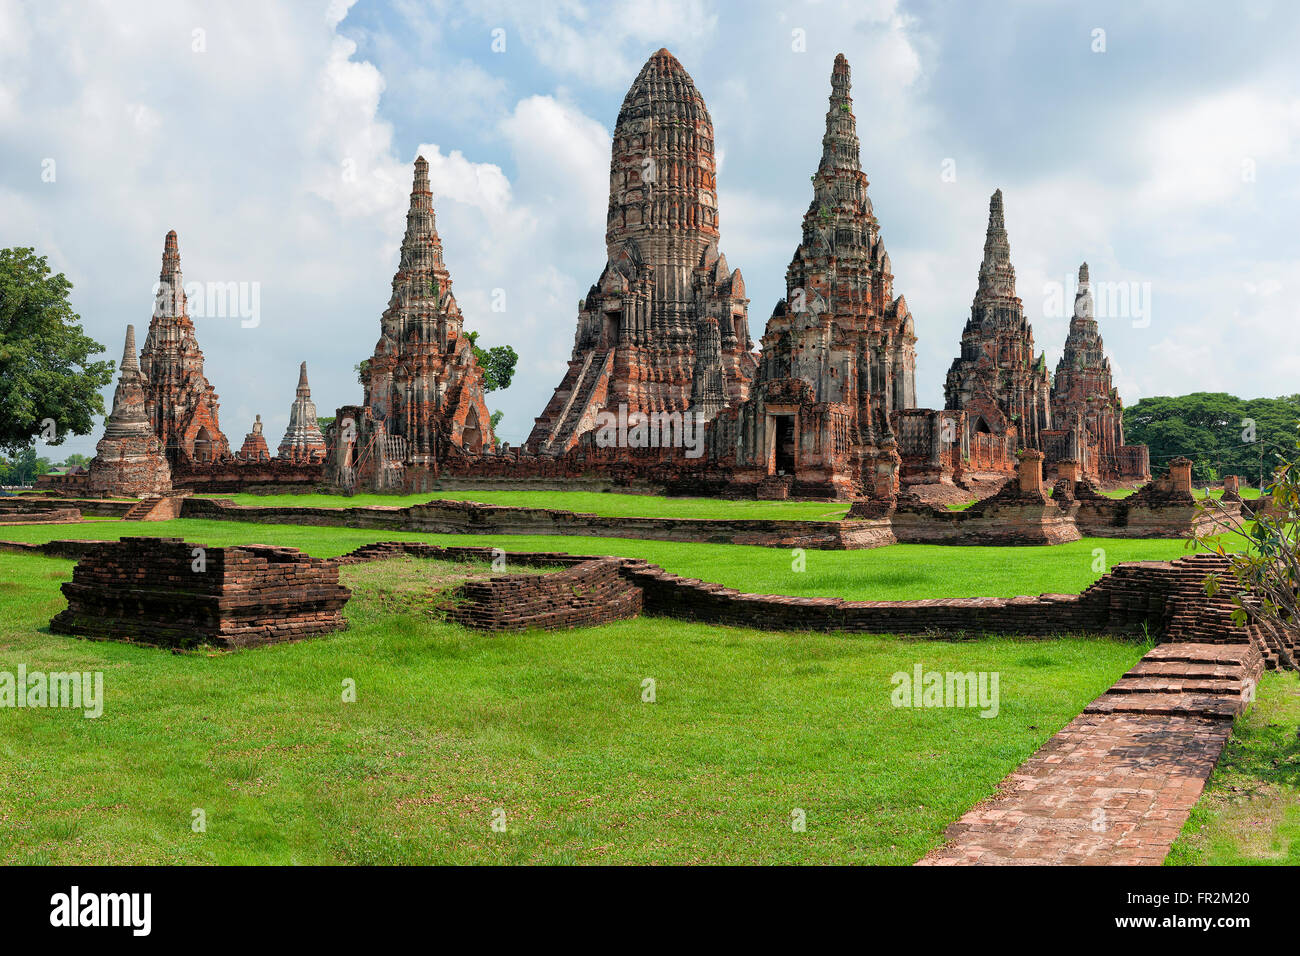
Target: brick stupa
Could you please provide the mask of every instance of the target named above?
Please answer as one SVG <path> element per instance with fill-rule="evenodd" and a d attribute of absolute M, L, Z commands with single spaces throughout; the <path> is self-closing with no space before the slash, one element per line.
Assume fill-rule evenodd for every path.
<path fill-rule="evenodd" d="M 569 451 L 594 427 L 600 411 L 626 405 L 629 413 L 696 411 L 705 421 L 746 396 L 756 366 L 748 329 L 746 288 L 739 270 L 732 271 L 719 251 L 719 222 L 713 124 L 702 97 L 682 64 L 665 48 L 651 56 L 625 96 L 613 133 L 606 241 L 608 262 L 580 306 L 574 346 L 566 373 L 526 441 L 530 453 L 557 456 Z"/>
<path fill-rule="evenodd" d="M 983 260 L 979 272 L 978 288 L 962 334 L 960 355 L 952 362 L 945 384 L 946 408 L 966 410 L 969 430 L 1003 436 L 1015 428 L 1019 448 L 1037 448 L 1040 444 L 1040 432 L 1052 428 L 1048 377 L 1045 356 L 1036 357 L 1032 328 L 1024 314 L 1022 301 L 1017 295 L 1004 214 L 1002 190 L 997 189 L 991 197 Z"/>
<path fill-rule="evenodd" d="M 318 424 L 315 404 L 311 399 L 311 393 L 308 381 L 306 361 L 300 365 L 300 372 L 295 399 L 291 407 L 288 426 L 278 448 L 278 457 L 302 461 L 322 461 L 326 452 L 326 442 Z"/>
<path fill-rule="evenodd" d="M 96 454 L 89 466 L 89 489 L 94 496 L 135 497 L 164 494 L 171 490 L 170 470 L 160 441 L 154 432 L 145 410 L 144 379 L 137 358 L 133 326 L 128 324 L 123 357 L 111 412 L 105 423 L 104 434 L 96 447 Z"/>
<path fill-rule="evenodd" d="M 735 455 L 738 479 L 762 480 L 770 475 L 787 477 L 800 495 L 846 497 L 863 490 L 891 494 L 897 459 L 892 421 L 894 410 L 915 407 L 915 336 L 913 319 L 902 295 L 894 295 L 892 268 L 869 197 L 852 106 L 850 65 L 842 53 L 834 61 L 822 154 L 813 182 L 813 196 L 802 222 L 801 241 L 786 271 L 787 296 L 778 303 L 767 325 L 752 399 L 740 405 L 735 425 L 712 430 L 719 458 Z M 878 468 L 887 480 L 877 488 Z"/>
<path fill-rule="evenodd" d="M 364 367 L 364 400 L 361 406 L 343 406 L 337 410 L 334 451 L 327 465 L 327 478 L 335 487 L 422 491 L 430 488 L 442 457 L 451 455 L 490 453 L 495 445 L 490 414 L 485 403 L 485 374 L 476 361 L 473 344 L 464 332 L 464 317 L 451 290 L 452 283 L 437 230 L 427 161 L 421 156 L 416 159 L 406 227 L 388 306 L 381 317 L 381 336 Z"/>
<path fill-rule="evenodd" d="M 154 312 L 140 358 L 140 366 L 146 381 L 145 398 L 147 413 L 171 466 L 229 458 L 232 450 L 219 425 L 217 393 L 204 375 L 204 357 L 197 342 L 194 325 L 188 314 L 176 232 L 172 229 L 166 236 Z"/>

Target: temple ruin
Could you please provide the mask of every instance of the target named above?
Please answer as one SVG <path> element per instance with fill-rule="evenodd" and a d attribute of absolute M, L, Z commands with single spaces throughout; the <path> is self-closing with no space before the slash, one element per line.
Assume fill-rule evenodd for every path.
<path fill-rule="evenodd" d="M 153 316 L 140 358 L 140 368 L 144 378 L 146 408 L 155 433 L 163 443 L 165 453 L 171 466 L 231 458 L 230 446 L 219 425 L 217 393 L 204 374 L 204 358 L 196 339 L 194 325 L 188 314 L 176 231 L 167 232 Z"/>
<path fill-rule="evenodd" d="M 530 454 L 557 456 L 574 449 L 583 435 L 595 428 L 599 411 L 624 407 L 629 415 L 648 413 L 693 413 L 707 422 L 725 407 L 745 400 L 756 365 L 749 333 L 744 282 L 739 269 L 732 271 L 719 251 L 719 224 L 713 127 L 705 102 L 680 62 L 665 48 L 651 56 L 625 96 L 613 133 L 605 267 L 580 306 L 574 347 L 567 372 L 534 426 L 525 446 Z"/>
<path fill-rule="evenodd" d="M 311 400 L 311 390 L 308 382 L 306 361 L 301 364 L 295 399 L 290 409 L 289 422 L 276 454 L 281 458 L 305 461 L 322 461 L 326 454 L 326 442 L 318 424 L 315 404 Z"/>
<path fill-rule="evenodd" d="M 1051 427 L 1048 374 L 1045 355 L 1036 356 L 1032 328 L 1024 314 L 1022 300 L 1016 295 L 1015 276 L 1005 224 L 1002 191 L 998 188 L 991 197 L 984 250 L 975 297 L 961 339 L 960 355 L 952 362 L 945 384 L 945 406 L 967 412 L 967 430 L 972 442 L 1004 441 L 1010 449 L 1038 447 L 1041 432 Z"/>
<path fill-rule="evenodd" d="M 896 488 L 897 457 L 892 418 L 894 410 L 915 407 L 915 325 L 902 295 L 894 296 L 892 268 L 869 197 L 852 106 L 850 66 L 842 54 L 835 58 L 820 161 L 813 179 L 813 197 L 803 218 L 801 240 L 786 272 L 787 296 L 778 302 L 763 336 L 761 357 L 750 398 L 716 420 L 710 432 L 712 452 L 732 464 L 732 485 L 747 486 L 760 497 L 850 497 L 867 491 L 888 497 Z"/>
<path fill-rule="evenodd" d="M 136 354 L 134 327 L 127 325 L 124 350 L 111 412 L 105 422 L 104 434 L 96 446 L 96 454 L 90 463 L 86 483 L 90 494 L 108 497 L 136 497 L 166 493 L 172 489 L 170 470 L 161 441 L 153 430 L 146 408 L 145 382 Z"/>
<path fill-rule="evenodd" d="M 443 258 L 443 246 L 437 231 L 426 160 L 421 156 L 416 160 L 405 235 L 388 305 L 381 318 L 381 335 L 363 370 L 364 403 L 340 408 L 331 429 L 333 451 L 326 468 L 326 480 L 341 489 L 427 490 L 438 470 L 439 459 L 454 450 L 476 455 L 496 445 L 485 399 L 484 373 L 477 365 L 471 341 L 463 332 L 464 318 L 451 291 L 451 278 Z"/>

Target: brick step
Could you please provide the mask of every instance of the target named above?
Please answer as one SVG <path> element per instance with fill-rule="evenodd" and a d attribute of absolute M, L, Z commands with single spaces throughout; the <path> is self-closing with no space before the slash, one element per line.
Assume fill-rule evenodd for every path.
<path fill-rule="evenodd" d="M 1228 679 L 1180 678 L 1176 676 L 1146 677 L 1131 678 L 1125 675 L 1108 690 L 1108 694 L 1150 694 L 1163 693 L 1186 694 L 1207 694 L 1215 696 L 1240 696 L 1250 683 L 1243 679 Z"/>
<path fill-rule="evenodd" d="M 1167 693 L 1135 694 L 1112 694 L 1108 692 L 1084 708 L 1086 714 L 1133 714 L 1199 717 L 1232 720 L 1245 709 L 1246 702 L 1238 697 L 1221 697 L 1203 694 Z"/>
<path fill-rule="evenodd" d="M 1158 645 L 1144 656 L 1146 661 L 1176 661 L 1192 663 L 1225 663 L 1246 664 L 1258 658 L 1258 651 L 1250 644 L 1169 643 Z"/>
<path fill-rule="evenodd" d="M 1175 661 L 1151 661 L 1143 659 L 1127 672 L 1123 677 L 1153 677 L 1172 676 L 1193 679 L 1240 679 L 1243 665 L 1235 664 L 1209 664 Z"/>

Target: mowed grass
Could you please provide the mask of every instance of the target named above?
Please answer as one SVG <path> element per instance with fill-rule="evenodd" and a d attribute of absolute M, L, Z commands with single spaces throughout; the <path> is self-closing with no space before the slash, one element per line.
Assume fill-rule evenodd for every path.
<path fill-rule="evenodd" d="M 0 553 L 0 671 L 99 671 L 104 674 L 105 712 L 96 720 L 69 710 L 0 708 L 0 861 L 7 863 L 402 863 L 911 863 L 942 842 L 943 831 L 1140 657 L 1140 646 L 1105 639 L 993 640 L 947 643 L 864 636 L 768 633 L 646 618 L 577 631 L 484 636 L 456 627 L 427 612 L 426 590 L 447 586 L 464 568 L 426 561 L 427 585 L 411 563 L 344 569 L 355 595 L 347 607 L 350 629 L 304 642 L 235 653 L 189 654 L 51 635 L 46 622 L 65 605 L 57 586 L 72 575 L 70 560 Z M 1000 673 L 999 715 L 986 720 L 974 709 L 909 709 L 890 706 L 891 674 L 926 669 Z M 239 526 L 223 524 L 227 537 L 250 539 Z M 343 702 L 346 681 L 355 681 L 356 701 Z M 805 833 L 791 827 L 796 810 L 806 817 Z M 647 680 L 654 680 L 655 702 L 643 701 Z M 299 536 L 341 530 L 295 528 Z"/>
<path fill-rule="evenodd" d="M 499 505 L 563 510 L 615 517 L 631 516 L 677 518 L 791 520 L 839 520 L 847 514 L 849 503 L 830 501 L 769 501 L 676 497 L 579 491 L 475 490 L 471 491 L 433 491 L 410 495 L 358 494 L 351 497 L 327 494 L 300 494 L 258 495 L 254 494 L 208 495 L 203 497 L 230 498 L 239 504 L 284 507 L 320 507 L 343 508 L 381 505 L 403 507 L 439 499 L 476 502 Z"/>
<path fill-rule="evenodd" d="M 1300 680 L 1295 673 L 1266 673 L 1258 686 L 1256 703 L 1238 721 L 1206 789 L 1166 859 L 1167 865 L 1300 865 L 1300 738 L 1296 737 L 1300 720 Z"/>
<path fill-rule="evenodd" d="M 1184 541 L 1159 539 L 1088 539 L 1056 546 L 1024 547 L 901 545 L 863 551 L 804 551 L 748 546 L 650 541 L 576 536 L 442 535 L 376 530 L 181 519 L 162 522 L 98 522 L 81 524 L 0 528 L 0 539 L 34 542 L 71 538 L 108 539 L 140 535 L 180 537 L 192 543 L 213 546 L 258 543 L 296 547 L 318 557 L 335 557 L 368 543 L 385 540 L 420 540 L 443 545 L 478 545 L 514 551 L 550 551 L 643 558 L 683 576 L 721 583 L 747 592 L 836 597 L 858 600 L 895 600 L 982 596 L 1007 597 L 1045 593 L 1078 593 L 1118 562 L 1137 560 L 1169 560 L 1188 553 Z"/>

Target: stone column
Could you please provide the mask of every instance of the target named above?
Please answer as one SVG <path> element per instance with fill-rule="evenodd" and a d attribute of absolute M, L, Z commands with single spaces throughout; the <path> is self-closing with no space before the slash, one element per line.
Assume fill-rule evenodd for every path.
<path fill-rule="evenodd" d="M 1029 448 L 1020 454 L 1018 466 L 1018 475 L 1019 485 L 1021 493 L 1042 494 L 1042 465 L 1044 456 L 1042 452 Z"/>
<path fill-rule="evenodd" d="M 1068 458 L 1057 462 L 1057 474 L 1058 480 L 1068 481 L 1072 483 L 1077 483 L 1079 479 L 1079 472 L 1080 464 L 1078 460 Z"/>
<path fill-rule="evenodd" d="M 1169 462 L 1169 478 L 1172 491 L 1191 495 L 1192 490 L 1192 483 L 1191 474 L 1192 462 L 1185 457 L 1180 456 Z"/>

